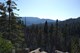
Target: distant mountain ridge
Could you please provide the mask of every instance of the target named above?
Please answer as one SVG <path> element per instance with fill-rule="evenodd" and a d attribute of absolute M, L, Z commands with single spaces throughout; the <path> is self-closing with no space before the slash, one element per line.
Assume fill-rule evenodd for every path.
<path fill-rule="evenodd" d="M 41 19 L 37 17 L 21 17 L 21 19 L 25 25 L 25 21 L 26 21 L 26 25 L 39 24 L 44 24 L 45 22 L 46 21 L 51 24 L 56 22 L 56 20 L 46 19 Z M 76 18 L 71 18 L 61 21 L 59 19 L 59 23 L 60 25 L 68 23 L 67 24 L 77 23 L 78 21 L 80 24 L 80 17 Z M 26 19 L 27 20 L 25 20 L 25 19 Z"/>
<path fill-rule="evenodd" d="M 67 19 L 63 21 L 59 22 L 61 23 L 68 24 L 79 23 L 80 23 L 80 17 L 76 18 L 73 18 Z"/>
<path fill-rule="evenodd" d="M 41 19 L 37 17 L 21 17 L 21 20 L 25 23 L 25 21 L 26 21 L 26 25 L 32 25 L 32 24 L 42 24 L 42 23 L 45 23 L 46 20 L 47 22 L 55 22 L 55 20 L 51 20 L 51 19 Z M 26 19 L 26 20 L 25 19 Z"/>

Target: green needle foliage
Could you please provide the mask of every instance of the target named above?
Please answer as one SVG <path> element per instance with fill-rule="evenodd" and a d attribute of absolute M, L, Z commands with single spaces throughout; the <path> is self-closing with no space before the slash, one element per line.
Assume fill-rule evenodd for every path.
<path fill-rule="evenodd" d="M 13 9 L 20 10 L 18 9 L 17 9 L 16 5 L 18 5 L 13 1 L 9 0 L 5 3 L 0 3 L 0 32 L 2 35 L 2 39 L 0 40 L 4 40 L 2 41 L 4 42 L 5 39 L 6 40 L 8 40 L 12 42 L 10 43 L 12 43 L 14 47 L 22 47 L 22 43 L 24 42 L 24 36 L 23 29 L 23 25 L 21 23 L 20 17 L 19 19 L 16 15 L 15 17 L 15 12 L 14 14 Z M 7 42 L 5 41 L 5 42 L 4 44 L 3 42 L 3 44 L 7 45 L 5 44 Z M 9 47 L 10 46 L 3 46 L 5 47 Z M 9 6 L 10 4 L 10 8 Z M 10 14 L 9 15 L 9 13 L 10 13 Z M 10 16 L 10 17 L 9 18 L 9 16 Z"/>
<path fill-rule="evenodd" d="M 11 42 L 11 41 L 3 39 L 4 38 L 0 37 L 0 53 L 10 53 L 13 46 Z M 0 36 L 1 36 L 1 35 L 0 34 Z"/>

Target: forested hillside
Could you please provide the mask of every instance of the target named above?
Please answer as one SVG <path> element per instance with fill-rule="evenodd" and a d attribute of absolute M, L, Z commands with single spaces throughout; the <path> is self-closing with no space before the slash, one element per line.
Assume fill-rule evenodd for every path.
<path fill-rule="evenodd" d="M 75 52 L 80 53 L 80 19 L 79 21 L 80 18 L 76 18 L 78 19 L 69 19 L 64 21 L 60 21 L 56 20 L 56 23 L 49 23 L 51 24 L 47 23 L 47 22 L 46 20 L 45 24 L 39 25 L 33 25 L 28 27 L 27 25 L 26 29 L 26 37 L 27 47 L 34 49 L 38 48 L 39 47 L 46 51 L 50 53 L 54 51 L 54 50 L 67 51 L 71 53 L 77 53 Z"/>
<path fill-rule="evenodd" d="M 58 50 L 71 53 L 80 53 L 80 17 L 79 17 L 75 19 L 68 19 L 64 21 L 55 20 L 57 21 L 53 22 L 53 20 L 49 20 L 49 23 L 46 19 L 38 20 L 38 21 L 36 20 L 37 23 L 39 20 L 39 25 L 38 23 L 36 24 L 32 24 L 34 21 L 34 19 L 32 23 L 31 24 L 33 25 L 27 26 L 26 24 L 26 20 L 23 22 L 25 22 L 24 24 L 20 17 L 15 16 L 18 15 L 13 11 L 16 10 L 20 10 L 18 9 L 17 9 L 17 5 L 14 1 L 10 0 L 6 1 L 5 2 L 5 3 L 0 2 L 0 53 L 11 53 L 13 48 L 14 49 L 17 51 L 19 49 L 21 49 L 23 53 L 24 49 L 25 48 L 29 48 L 30 50 L 30 51 L 37 48 L 40 48 L 45 51 L 49 53 L 54 53 L 55 50 Z M 41 23 L 40 21 L 44 22 L 44 20 L 46 20 L 45 23 Z"/>

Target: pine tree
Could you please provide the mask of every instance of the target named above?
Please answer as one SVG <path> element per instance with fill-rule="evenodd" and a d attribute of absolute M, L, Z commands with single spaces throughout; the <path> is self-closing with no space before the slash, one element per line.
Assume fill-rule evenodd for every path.
<path fill-rule="evenodd" d="M 21 47 L 21 44 L 24 40 L 24 36 L 22 35 L 24 35 L 22 31 L 23 31 L 23 26 L 21 25 L 22 24 L 17 21 L 21 20 L 17 18 L 14 14 L 13 9 L 18 9 L 15 7 L 16 3 L 10 0 L 9 0 L 6 2 L 7 4 L 6 6 L 5 3 L 1 3 L 0 6 L 0 11 L 1 9 L 0 14 L 1 12 L 0 16 L 1 14 L 0 19 L 0 28 L 1 26 L 0 30 L 1 28 L 0 32 L 2 33 L 3 38 L 11 41 L 14 45 L 19 46 L 20 45 Z M 9 7 L 6 7 L 7 6 Z"/>
<path fill-rule="evenodd" d="M 47 34 L 48 32 L 48 25 L 47 20 L 44 25 L 44 33 Z"/>
<path fill-rule="evenodd" d="M 54 44 L 56 47 L 57 49 L 58 47 L 58 19 L 56 20 L 55 31 L 55 38 L 54 36 L 55 40 L 54 38 Z"/>

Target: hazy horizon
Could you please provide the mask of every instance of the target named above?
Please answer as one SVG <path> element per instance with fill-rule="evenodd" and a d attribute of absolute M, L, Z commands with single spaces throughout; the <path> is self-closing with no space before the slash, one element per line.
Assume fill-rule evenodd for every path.
<path fill-rule="evenodd" d="M 79 7 L 80 3 L 80 0 L 23 0 L 25 1 L 21 0 L 17 0 L 19 1 L 13 0 L 19 5 L 17 7 L 21 10 L 19 12 L 15 12 L 19 14 L 19 16 L 28 17 L 35 17 L 47 19 L 51 19 L 56 20 L 56 19 L 63 20 L 71 18 L 75 18 L 80 17 L 80 5 Z M 5 0 L 3 0 L 3 1 L 4 1 Z"/>

